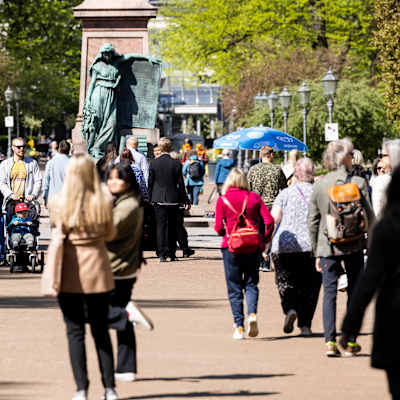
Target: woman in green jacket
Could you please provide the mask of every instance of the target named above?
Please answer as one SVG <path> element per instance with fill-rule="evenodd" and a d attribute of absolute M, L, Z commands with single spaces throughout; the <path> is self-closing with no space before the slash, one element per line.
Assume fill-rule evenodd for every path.
<path fill-rule="evenodd" d="M 122 320 L 117 317 L 118 323 L 113 326 L 117 329 L 118 349 L 118 359 L 115 376 L 118 381 L 134 381 L 136 372 L 136 345 L 134 329 L 134 323 L 143 323 L 150 331 L 153 327 L 151 322 L 131 301 L 132 290 L 136 280 L 143 260 L 141 246 L 143 223 L 143 209 L 140 204 L 140 190 L 129 163 L 122 162 L 112 167 L 107 174 L 107 185 L 109 190 L 114 197 L 113 220 L 117 233 L 113 240 L 107 243 L 108 253 L 115 282 L 115 290 L 112 294 L 111 301 L 112 308 L 116 309 L 116 316 L 118 316 L 118 309 L 125 308 L 127 312 Z M 111 318 L 112 323 L 112 311 Z"/>

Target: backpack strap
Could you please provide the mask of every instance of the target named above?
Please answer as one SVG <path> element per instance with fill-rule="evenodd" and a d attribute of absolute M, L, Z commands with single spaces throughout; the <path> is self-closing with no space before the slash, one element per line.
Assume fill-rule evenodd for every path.
<path fill-rule="evenodd" d="M 235 214 L 244 215 L 245 210 L 246 210 L 249 194 L 248 193 L 244 201 L 241 213 L 239 214 L 237 210 L 235 209 L 234 208 L 225 196 L 222 196 L 222 199 L 223 201 Z"/>

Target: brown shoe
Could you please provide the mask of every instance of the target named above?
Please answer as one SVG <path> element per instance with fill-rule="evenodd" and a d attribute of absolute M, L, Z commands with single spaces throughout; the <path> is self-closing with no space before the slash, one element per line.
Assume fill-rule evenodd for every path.
<path fill-rule="evenodd" d="M 337 347 L 337 346 L 336 342 L 331 341 L 326 343 L 326 356 L 329 357 L 339 357 L 342 355 Z"/>

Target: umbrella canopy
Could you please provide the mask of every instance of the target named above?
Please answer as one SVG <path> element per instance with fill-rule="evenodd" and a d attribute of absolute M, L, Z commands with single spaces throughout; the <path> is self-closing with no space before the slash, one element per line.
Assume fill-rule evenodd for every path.
<path fill-rule="evenodd" d="M 266 127 L 252 127 L 236 132 L 236 134 L 240 134 L 239 143 L 240 149 L 259 150 L 264 146 L 270 146 L 276 151 L 288 151 L 296 149 L 302 152 L 308 152 L 308 147 L 301 141 L 281 131 Z"/>
<path fill-rule="evenodd" d="M 223 149 L 238 150 L 239 148 L 239 139 L 241 136 L 241 131 L 237 131 L 239 132 L 233 132 L 219 138 L 214 141 L 213 146 L 215 148 L 219 149 Z"/>

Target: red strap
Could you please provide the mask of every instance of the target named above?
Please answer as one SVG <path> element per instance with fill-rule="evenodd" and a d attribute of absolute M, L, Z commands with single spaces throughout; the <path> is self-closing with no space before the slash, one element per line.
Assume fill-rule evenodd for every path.
<path fill-rule="evenodd" d="M 225 196 L 222 196 L 222 199 L 227 206 L 236 214 L 238 214 L 237 210 L 235 210 L 231 204 Z M 241 213 L 238 215 L 244 215 L 245 209 L 246 211 L 248 196 L 249 198 L 249 194 L 248 193 L 244 201 Z"/>

